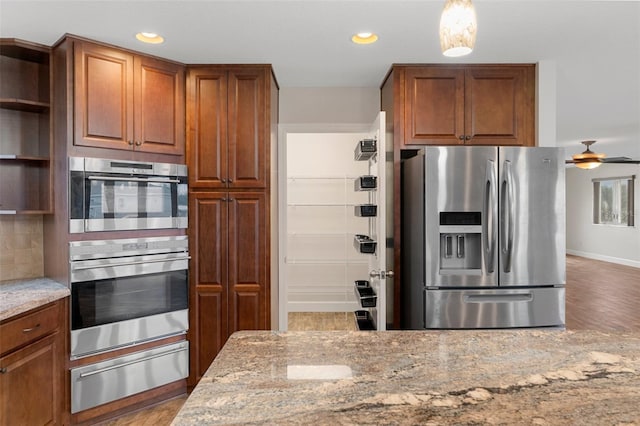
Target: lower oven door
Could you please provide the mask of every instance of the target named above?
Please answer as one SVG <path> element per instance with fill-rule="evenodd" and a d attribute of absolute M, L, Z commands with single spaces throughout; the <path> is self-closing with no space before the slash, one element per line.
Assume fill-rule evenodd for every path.
<path fill-rule="evenodd" d="M 110 259 L 108 264 L 103 260 L 91 260 L 84 263 L 73 262 L 72 267 L 71 300 L 71 357 L 75 358 L 103 351 L 186 332 L 188 327 L 188 255 L 160 255 L 158 256 L 142 256 L 135 260 L 127 258 Z"/>
<path fill-rule="evenodd" d="M 146 351 L 137 352 L 129 355 L 77 368 L 71 369 L 71 412 L 76 413 L 103 404 L 180 380 L 188 377 L 188 367 L 189 351 L 188 342 L 183 342 L 159 347 Z"/>

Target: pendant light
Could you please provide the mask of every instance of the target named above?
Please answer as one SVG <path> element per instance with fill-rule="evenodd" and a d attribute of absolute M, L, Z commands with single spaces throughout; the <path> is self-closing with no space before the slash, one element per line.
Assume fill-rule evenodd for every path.
<path fill-rule="evenodd" d="M 440 37 L 440 43 L 443 55 L 450 57 L 457 57 L 466 55 L 471 53 L 475 44 L 477 27 L 475 10 L 471 0 L 447 0 L 441 16 L 439 33 Z"/>

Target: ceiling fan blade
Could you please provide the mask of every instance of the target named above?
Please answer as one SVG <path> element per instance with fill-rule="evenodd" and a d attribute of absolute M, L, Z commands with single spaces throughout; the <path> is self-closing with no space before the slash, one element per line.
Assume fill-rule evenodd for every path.
<path fill-rule="evenodd" d="M 629 158 L 625 157 L 617 157 L 619 158 L 614 158 L 606 159 L 602 160 L 603 163 L 622 164 L 640 164 L 640 160 L 633 160 Z"/>

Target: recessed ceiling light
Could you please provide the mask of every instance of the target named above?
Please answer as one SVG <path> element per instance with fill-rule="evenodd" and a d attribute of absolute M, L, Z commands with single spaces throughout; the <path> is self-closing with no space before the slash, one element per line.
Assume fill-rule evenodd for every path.
<path fill-rule="evenodd" d="M 369 32 L 361 32 L 354 35 L 353 35 L 351 39 L 353 43 L 360 44 L 370 44 L 375 42 L 378 40 L 378 36 L 376 34 Z"/>
<path fill-rule="evenodd" d="M 146 43 L 155 44 L 159 44 L 164 42 L 164 38 L 161 36 L 155 33 L 147 32 L 140 32 L 136 34 L 136 38 L 140 41 Z"/>

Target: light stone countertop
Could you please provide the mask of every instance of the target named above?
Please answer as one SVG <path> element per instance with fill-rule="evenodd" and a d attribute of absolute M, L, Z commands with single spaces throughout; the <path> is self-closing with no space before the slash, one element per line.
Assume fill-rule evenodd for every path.
<path fill-rule="evenodd" d="M 52 302 L 61 299 L 70 295 L 70 291 L 68 287 L 48 278 L 36 278 L 32 279 L 9 281 L 4 281 L 0 282 L 0 322 L 12 317 Z"/>
<path fill-rule="evenodd" d="M 293 332 L 248 331 L 236 333 L 230 338 L 173 421 L 173 425 L 247 424 L 304 425 L 405 424 L 436 425 L 522 424 L 531 425 L 640 425 L 640 333 L 546 330 L 497 330 L 489 331 Z"/>

